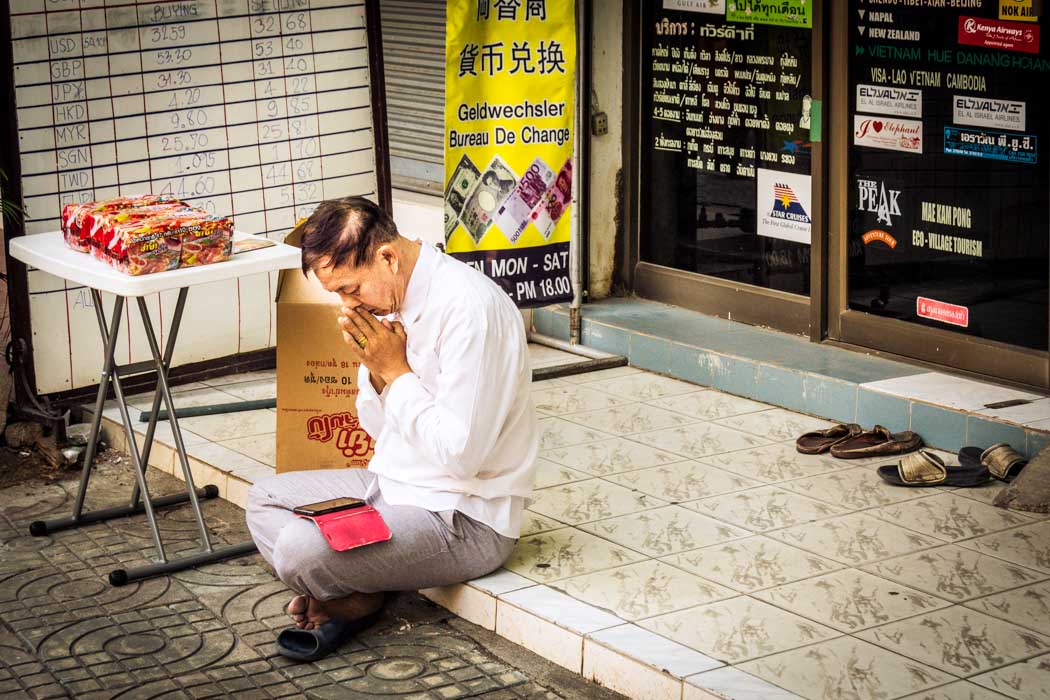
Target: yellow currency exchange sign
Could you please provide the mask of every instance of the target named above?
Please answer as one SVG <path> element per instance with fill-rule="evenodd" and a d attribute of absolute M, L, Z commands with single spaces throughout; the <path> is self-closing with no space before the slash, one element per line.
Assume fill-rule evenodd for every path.
<path fill-rule="evenodd" d="M 445 231 L 446 250 L 490 276 L 521 306 L 542 305 L 571 298 L 568 258 L 573 167 L 572 152 L 576 39 L 573 1 L 567 0 L 456 0 L 447 4 L 446 58 Z"/>

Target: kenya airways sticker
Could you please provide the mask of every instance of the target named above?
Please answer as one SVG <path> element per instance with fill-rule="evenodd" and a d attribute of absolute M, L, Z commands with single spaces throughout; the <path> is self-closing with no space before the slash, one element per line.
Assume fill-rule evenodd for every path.
<path fill-rule="evenodd" d="M 963 16 L 959 17 L 958 40 L 959 44 L 1011 51 L 1031 53 L 1035 54 L 1039 53 L 1040 27 L 1024 23 Z"/>
<path fill-rule="evenodd" d="M 922 121 L 884 117 L 878 118 L 864 115 L 854 114 L 854 145 L 919 154 L 923 152 L 923 126 Z"/>

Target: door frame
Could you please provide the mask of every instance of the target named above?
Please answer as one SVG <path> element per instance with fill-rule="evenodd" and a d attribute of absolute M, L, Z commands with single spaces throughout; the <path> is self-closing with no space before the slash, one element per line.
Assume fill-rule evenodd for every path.
<path fill-rule="evenodd" d="M 641 236 L 651 232 L 640 216 L 642 135 L 642 38 L 641 21 L 643 0 L 625 3 L 624 85 L 623 92 L 625 198 L 625 219 L 631 223 L 624 244 L 624 268 L 621 272 L 628 286 L 640 296 L 687 308 L 711 315 L 806 336 L 818 342 L 826 338 L 827 266 L 826 212 L 827 207 L 826 148 L 821 139 L 812 142 L 812 238 L 810 246 L 810 293 L 808 297 L 686 271 L 642 261 L 640 257 Z M 828 46 L 824 31 L 826 11 L 829 0 L 815 2 L 812 33 L 811 96 L 815 105 L 822 104 L 826 94 L 826 71 Z"/>

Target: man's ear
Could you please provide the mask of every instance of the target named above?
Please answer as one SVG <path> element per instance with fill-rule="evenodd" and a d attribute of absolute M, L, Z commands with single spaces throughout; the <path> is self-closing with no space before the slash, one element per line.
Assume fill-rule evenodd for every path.
<path fill-rule="evenodd" d="M 396 274 L 400 268 L 400 259 L 399 252 L 394 245 L 388 243 L 380 246 L 377 251 L 377 259 L 390 269 L 392 273 Z"/>

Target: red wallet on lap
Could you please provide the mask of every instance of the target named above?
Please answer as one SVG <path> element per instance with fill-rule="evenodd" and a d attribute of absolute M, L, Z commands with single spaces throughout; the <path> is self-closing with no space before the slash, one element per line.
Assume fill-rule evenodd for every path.
<path fill-rule="evenodd" d="M 367 505 L 318 515 L 297 515 L 314 521 L 334 551 L 343 551 L 362 546 L 391 539 L 392 534 L 379 513 L 371 506 Z"/>

